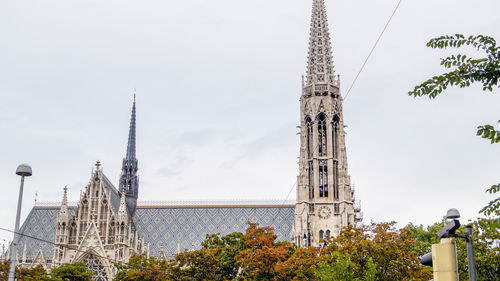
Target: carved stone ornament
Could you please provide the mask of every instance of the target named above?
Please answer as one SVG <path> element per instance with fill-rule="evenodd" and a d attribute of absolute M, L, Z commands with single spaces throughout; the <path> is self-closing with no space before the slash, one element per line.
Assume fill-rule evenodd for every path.
<path fill-rule="evenodd" d="M 326 206 L 323 206 L 318 209 L 318 214 L 321 219 L 326 219 L 330 217 L 331 215 L 331 210 L 330 208 Z"/>

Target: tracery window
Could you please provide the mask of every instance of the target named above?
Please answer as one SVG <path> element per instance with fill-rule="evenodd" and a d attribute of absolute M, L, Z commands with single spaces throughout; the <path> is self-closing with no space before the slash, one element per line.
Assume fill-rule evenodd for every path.
<path fill-rule="evenodd" d="M 96 256 L 91 253 L 88 253 L 83 260 L 83 262 L 85 262 L 87 269 L 88 269 L 93 272 L 93 274 L 92 279 L 96 281 L 108 281 L 106 271 L 104 266 L 101 262 Z"/>
<path fill-rule="evenodd" d="M 309 161 L 308 162 L 308 174 L 309 192 L 309 199 L 313 199 L 314 197 L 314 180 L 313 165 L 313 161 L 311 160 Z"/>
<path fill-rule="evenodd" d="M 330 235 L 330 230 L 326 230 L 325 237 L 325 239 L 329 239 Z"/>
<path fill-rule="evenodd" d="M 327 165 L 327 161 L 325 160 L 319 160 L 319 197 L 328 197 L 328 178 Z"/>
<path fill-rule="evenodd" d="M 325 231 L 321 230 L 319 232 L 319 238 L 321 239 L 325 238 L 322 236 L 324 236 L 324 232 Z"/>
<path fill-rule="evenodd" d="M 326 118 L 324 114 L 320 113 L 318 117 L 318 152 L 320 157 L 324 157 L 327 156 L 327 135 Z"/>
<path fill-rule="evenodd" d="M 333 164 L 333 181 L 332 185 L 333 189 L 333 195 L 335 200 L 338 200 L 339 196 L 338 183 L 338 166 L 339 150 L 340 152 L 339 145 L 339 122 L 340 120 L 338 115 L 333 116 L 332 125 L 332 155 L 334 159 Z"/>
<path fill-rule="evenodd" d="M 313 126 L 312 121 L 308 116 L 306 119 L 306 131 L 307 129 L 306 135 L 307 153 L 308 160 L 309 158 L 310 160 L 313 156 Z"/>
<path fill-rule="evenodd" d="M 337 156 L 338 152 L 338 137 L 339 123 L 339 119 L 338 115 L 335 115 L 332 122 L 332 155 L 335 159 Z"/>

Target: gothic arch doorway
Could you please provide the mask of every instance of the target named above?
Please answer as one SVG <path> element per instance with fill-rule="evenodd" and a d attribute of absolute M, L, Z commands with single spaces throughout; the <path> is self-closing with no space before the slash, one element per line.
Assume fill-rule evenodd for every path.
<path fill-rule="evenodd" d="M 96 281 L 108 281 L 108 277 L 107 273 L 106 268 L 102 262 L 98 259 L 96 255 L 91 252 L 85 254 L 83 258 L 81 259 L 86 265 L 87 269 L 88 269 L 93 272 L 93 274 L 92 279 Z"/>

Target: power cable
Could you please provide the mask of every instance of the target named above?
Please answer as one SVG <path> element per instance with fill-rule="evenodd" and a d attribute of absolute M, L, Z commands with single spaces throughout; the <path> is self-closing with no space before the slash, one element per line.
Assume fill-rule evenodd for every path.
<path fill-rule="evenodd" d="M 399 1 L 391 15 L 385 25 L 382 31 L 378 37 L 376 41 L 361 67 L 350 86 L 346 94 L 343 98 L 344 102 L 355 84 L 359 76 L 363 70 L 366 64 L 373 52 L 381 38 L 388 26 L 399 7 L 402 1 L 403 0 L 399 0 Z"/>

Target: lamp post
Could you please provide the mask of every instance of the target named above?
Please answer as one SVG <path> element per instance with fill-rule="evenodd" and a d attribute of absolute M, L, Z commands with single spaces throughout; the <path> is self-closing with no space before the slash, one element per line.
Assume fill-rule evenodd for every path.
<path fill-rule="evenodd" d="M 16 219 L 14 232 L 14 238 L 11 247 L 11 259 L 9 271 L 9 275 L 8 280 L 10 281 L 14 281 L 15 277 L 15 267 L 17 259 L 17 245 L 19 237 L 18 233 L 19 229 L 20 216 L 22 204 L 22 200 L 24 184 L 24 178 L 32 175 L 32 171 L 31 167 L 27 164 L 22 164 L 17 167 L 16 172 L 17 175 L 21 176 L 21 180 L 18 201 Z"/>

